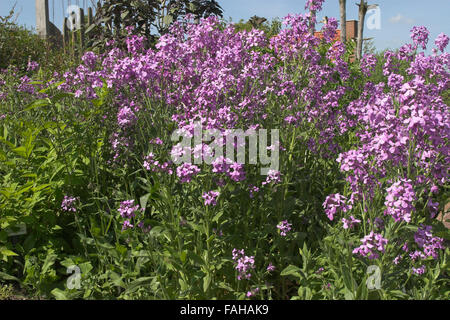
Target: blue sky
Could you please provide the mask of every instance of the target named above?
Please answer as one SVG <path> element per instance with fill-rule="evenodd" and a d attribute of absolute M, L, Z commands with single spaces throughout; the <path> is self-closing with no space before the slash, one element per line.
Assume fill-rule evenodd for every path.
<path fill-rule="evenodd" d="M 450 5 L 450 0 L 433 0 L 429 1 L 417 0 L 375 0 L 368 3 L 375 3 L 380 6 L 381 22 L 381 29 L 365 30 L 364 37 L 373 37 L 377 50 L 382 50 L 386 48 L 396 48 L 409 41 L 410 29 L 416 25 L 425 25 L 430 32 L 430 44 L 432 45 L 437 35 L 442 32 L 450 36 L 450 21 L 449 17 Z M 269 19 L 285 16 L 289 13 L 303 13 L 305 0 L 218 0 L 224 11 L 224 18 L 237 22 L 241 19 L 247 20 L 254 15 L 265 17 Z M 35 0 L 0 0 L 0 16 L 7 15 L 11 7 L 16 3 L 17 12 L 20 12 L 17 22 L 31 28 L 35 26 Z M 50 8 L 50 15 L 55 17 L 55 25 L 61 26 L 63 13 L 68 3 L 77 4 L 90 3 L 90 0 L 49 0 L 50 6 L 55 2 L 55 9 Z M 338 0 L 326 0 L 322 11 L 318 15 L 320 20 L 325 16 L 339 18 L 339 9 Z M 357 20 L 358 8 L 355 4 L 357 0 L 348 0 L 347 5 L 347 20 Z"/>

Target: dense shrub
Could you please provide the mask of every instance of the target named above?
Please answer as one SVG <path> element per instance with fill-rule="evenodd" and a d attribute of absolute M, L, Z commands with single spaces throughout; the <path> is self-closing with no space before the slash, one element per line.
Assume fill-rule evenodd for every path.
<path fill-rule="evenodd" d="M 10 14 L 4 17 L 0 17 L 0 70 L 5 69 L 12 65 L 19 66 L 24 72 L 29 60 L 35 61 L 42 57 L 46 49 L 46 44 L 36 35 L 24 27 L 18 25 L 13 21 L 14 15 L 14 10 L 11 10 Z"/>
<path fill-rule="evenodd" d="M 310 24 L 316 22 L 308 15 L 290 15 L 283 20 L 287 27 L 269 40 L 262 30 L 239 31 L 211 16 L 197 24 L 188 19 L 174 23 L 169 33 L 160 37 L 155 49 L 145 49 L 143 36 L 129 34 L 123 50 L 113 45 L 105 54 L 85 53 L 79 66 L 44 83 L 38 74 L 21 79 L 6 73 L 0 77 L 1 122 L 0 183 L 0 266 L 4 279 L 17 281 L 35 293 L 59 298 L 154 299 L 448 299 L 448 232 L 435 217 L 448 201 L 450 112 L 442 97 L 448 93 L 448 54 L 444 50 L 449 38 L 441 34 L 435 45 L 440 50 L 427 57 L 421 50 L 428 38 L 426 28 L 413 28 L 412 41 L 397 52 L 386 51 L 382 57 L 366 55 L 361 62 L 350 62 L 350 49 L 333 40 L 337 24 L 331 17 L 323 29 L 323 40 L 310 35 Z M 214 153 L 232 134 L 231 130 L 279 129 L 279 142 L 274 131 L 258 148 L 279 155 L 279 166 L 261 175 L 262 164 L 243 163 Z M 188 147 L 171 140 L 174 132 L 185 138 L 193 136 L 199 128 L 216 130 L 217 136 L 211 143 L 195 142 Z M 76 267 L 81 271 L 81 287 L 67 287 L 67 269 Z M 11 239 L 7 233 L 24 223 L 28 233 Z M 212 156 L 212 163 L 179 161 L 185 154 L 196 160 Z M 318 11 L 323 1 L 309 1 Z"/>

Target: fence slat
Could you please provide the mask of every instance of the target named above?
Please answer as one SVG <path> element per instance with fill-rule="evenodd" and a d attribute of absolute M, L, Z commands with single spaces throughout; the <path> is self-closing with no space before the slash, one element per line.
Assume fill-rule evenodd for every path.
<path fill-rule="evenodd" d="M 80 16 L 80 56 L 81 56 L 85 46 L 85 22 L 84 11 L 81 7 L 79 12 Z"/>

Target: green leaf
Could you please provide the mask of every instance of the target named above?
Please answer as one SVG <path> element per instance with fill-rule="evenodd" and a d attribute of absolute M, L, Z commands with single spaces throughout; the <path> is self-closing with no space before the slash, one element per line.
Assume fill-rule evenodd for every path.
<path fill-rule="evenodd" d="M 141 197 L 140 198 L 140 202 L 141 208 L 145 208 L 144 209 L 147 207 L 147 203 L 149 198 L 151 194 L 149 193 L 147 193 L 147 194 Z"/>
<path fill-rule="evenodd" d="M 401 299 L 408 299 L 409 297 L 408 295 L 400 290 L 391 290 L 393 291 L 389 291 L 388 294 Z"/>
<path fill-rule="evenodd" d="M 86 262 L 79 264 L 79 265 L 81 272 L 82 275 L 85 276 L 93 269 L 93 267 L 90 262 Z"/>
<path fill-rule="evenodd" d="M 211 275 L 208 273 L 203 279 L 203 288 L 204 292 L 208 292 L 207 291 L 211 283 Z"/>
<path fill-rule="evenodd" d="M 236 291 L 231 287 L 225 283 L 224 282 L 220 282 L 219 284 L 218 282 L 218 287 L 226 290 L 232 292 Z"/>
<path fill-rule="evenodd" d="M 151 282 L 151 279 L 152 281 L 153 277 L 142 277 L 133 281 L 126 287 L 126 291 L 127 293 L 131 293 L 135 291 L 137 289 L 142 286 L 146 283 Z"/>
<path fill-rule="evenodd" d="M 23 146 L 19 146 L 21 147 L 17 147 L 13 149 L 12 150 L 12 151 L 23 158 L 25 158 L 26 159 L 28 154 L 27 149 Z"/>
<path fill-rule="evenodd" d="M 361 300 L 367 300 L 368 298 L 368 290 L 366 282 L 367 276 L 367 274 L 363 279 L 359 286 L 357 290 L 356 297 L 356 299 Z"/>
<path fill-rule="evenodd" d="M 46 99 L 39 99 L 33 102 L 26 107 L 23 111 L 23 112 L 31 110 L 37 108 L 45 107 L 51 105 L 51 100 L 48 98 L 44 98 Z"/>
<path fill-rule="evenodd" d="M 355 298 L 353 292 L 352 292 L 347 289 L 345 289 L 344 296 L 345 300 L 355 300 Z"/>
<path fill-rule="evenodd" d="M 68 300 L 69 298 L 67 297 L 65 292 L 58 288 L 56 288 L 52 290 L 51 293 L 57 300 Z"/>
<path fill-rule="evenodd" d="M 188 258 L 194 262 L 195 263 L 201 266 L 205 264 L 204 260 L 198 255 L 196 253 L 192 252 L 188 252 Z"/>
<path fill-rule="evenodd" d="M 7 257 L 10 256 L 17 256 L 19 255 L 14 252 L 4 247 L 3 247 L 1 248 L 0 249 L 0 254 Z"/>
<path fill-rule="evenodd" d="M 283 270 L 280 275 L 283 276 L 288 276 L 290 275 L 295 276 L 299 278 L 306 278 L 306 277 L 299 267 L 293 265 L 289 265 L 284 269 Z"/>
<path fill-rule="evenodd" d="M 126 287 L 126 286 L 122 280 L 122 278 L 116 273 L 112 271 L 109 271 L 109 277 L 112 281 L 113 284 L 120 287 L 125 289 Z"/>
<path fill-rule="evenodd" d="M 20 283 L 21 283 L 20 279 L 17 278 L 6 273 L 0 271 L 0 278 L 8 281 L 16 281 Z"/>
<path fill-rule="evenodd" d="M 52 249 L 50 250 L 49 250 L 45 259 L 43 265 L 41 272 L 41 274 L 45 274 L 51 266 L 55 263 L 57 256 Z"/>
<path fill-rule="evenodd" d="M 117 243 L 116 245 L 116 249 L 119 253 L 120 255 L 124 257 L 126 255 L 127 249 L 126 247 L 122 245 Z"/>
<path fill-rule="evenodd" d="M 341 271 L 343 278 L 345 286 L 353 295 L 354 289 L 354 281 L 351 272 L 348 268 L 347 266 L 343 265 L 341 267 Z"/>
<path fill-rule="evenodd" d="M 182 251 L 180 254 L 180 259 L 184 265 L 185 261 L 186 262 L 187 255 L 187 251 Z"/>

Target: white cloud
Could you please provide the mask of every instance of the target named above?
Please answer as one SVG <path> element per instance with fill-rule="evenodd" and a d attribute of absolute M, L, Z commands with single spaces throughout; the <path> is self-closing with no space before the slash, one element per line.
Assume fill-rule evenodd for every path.
<path fill-rule="evenodd" d="M 410 24 L 414 23 L 414 19 L 413 19 L 406 17 L 399 13 L 395 16 L 390 18 L 389 21 L 394 24 L 401 23 L 405 23 Z"/>

